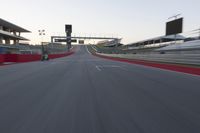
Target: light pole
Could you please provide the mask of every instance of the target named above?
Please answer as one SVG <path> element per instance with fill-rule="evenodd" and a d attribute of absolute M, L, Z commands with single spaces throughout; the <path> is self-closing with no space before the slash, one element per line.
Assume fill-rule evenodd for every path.
<path fill-rule="evenodd" d="M 199 38 L 200 40 L 200 28 L 192 31 L 196 32 L 195 35 L 196 33 L 199 34 L 198 40 Z"/>
<path fill-rule="evenodd" d="M 43 36 L 45 36 L 45 30 L 38 30 L 39 34 L 40 37 L 41 35 L 41 40 L 42 54 L 42 61 L 44 58 L 45 52 L 43 42 Z"/>
<path fill-rule="evenodd" d="M 198 31 L 197 32 L 199 35 L 198 39 L 200 39 L 200 28 L 196 30 Z"/>
<path fill-rule="evenodd" d="M 43 36 L 45 36 L 45 30 L 38 30 L 39 34 L 40 37 L 41 35 L 41 46 L 43 43 Z"/>
<path fill-rule="evenodd" d="M 45 30 L 38 30 L 39 34 L 40 37 L 41 35 L 41 42 L 42 50 L 42 54 L 44 54 L 44 50 L 43 41 L 43 36 L 45 36 Z"/>

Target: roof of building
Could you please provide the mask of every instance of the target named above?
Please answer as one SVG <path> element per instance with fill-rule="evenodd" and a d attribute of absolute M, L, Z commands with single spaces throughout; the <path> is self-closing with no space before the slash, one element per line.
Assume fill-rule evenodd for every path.
<path fill-rule="evenodd" d="M 180 35 L 176 35 L 176 38 L 175 35 L 170 35 L 168 36 L 161 36 L 149 39 L 148 39 L 141 41 L 136 42 L 128 44 L 128 46 L 136 46 L 147 45 L 156 43 L 160 43 L 161 39 L 162 41 L 163 42 L 168 42 L 178 40 L 183 40 L 186 38 L 184 36 Z"/>
<path fill-rule="evenodd" d="M 13 39 L 24 40 L 28 41 L 30 39 L 27 39 L 23 37 L 14 35 L 8 32 L 7 32 L 0 30 L 0 35 L 6 37 Z"/>
<path fill-rule="evenodd" d="M 9 28 L 18 32 L 31 32 L 21 27 L 11 23 L 7 21 L 2 19 L 1 17 L 0 20 L 0 26 L 3 26 Z"/>

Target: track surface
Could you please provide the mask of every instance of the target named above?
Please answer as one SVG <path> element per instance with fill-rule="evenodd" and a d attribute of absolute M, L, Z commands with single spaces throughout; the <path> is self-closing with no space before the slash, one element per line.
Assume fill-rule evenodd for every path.
<path fill-rule="evenodd" d="M 200 132 L 200 77 L 192 75 L 154 68 L 112 61 L 92 56 L 87 51 L 85 46 L 77 46 L 77 51 L 74 55 L 67 57 L 53 60 L 46 62 L 36 62 L 10 65 L 8 66 L 0 66 L 0 132 L 3 133 L 92 133 L 196 133 Z"/>

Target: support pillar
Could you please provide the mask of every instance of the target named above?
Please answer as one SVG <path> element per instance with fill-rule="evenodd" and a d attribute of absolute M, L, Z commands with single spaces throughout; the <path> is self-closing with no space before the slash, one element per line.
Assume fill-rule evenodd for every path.
<path fill-rule="evenodd" d="M 68 49 L 68 51 L 71 47 L 71 37 L 72 29 L 72 25 L 65 25 L 66 38 L 66 42 Z"/>
<path fill-rule="evenodd" d="M 13 31 L 13 33 L 16 37 L 17 36 L 16 31 Z"/>
<path fill-rule="evenodd" d="M 51 37 L 51 43 L 53 43 L 53 37 Z"/>
<path fill-rule="evenodd" d="M 5 39 L 5 44 L 10 44 L 10 39 Z"/>
<path fill-rule="evenodd" d="M 160 46 L 161 46 L 163 42 L 161 38 L 160 41 Z"/>
<path fill-rule="evenodd" d="M 0 37 L 0 44 L 3 44 L 3 37 Z"/>
<path fill-rule="evenodd" d="M 19 40 L 14 40 L 14 44 L 19 44 Z"/>
<path fill-rule="evenodd" d="M 3 44 L 3 37 L 0 37 L 0 44 Z M 3 26 L 0 26 L 0 30 L 3 30 Z"/>
<path fill-rule="evenodd" d="M 67 32 L 66 36 L 67 34 L 67 40 L 66 38 L 67 41 L 67 45 L 69 50 L 71 47 L 71 34 L 72 33 L 68 32 Z"/>

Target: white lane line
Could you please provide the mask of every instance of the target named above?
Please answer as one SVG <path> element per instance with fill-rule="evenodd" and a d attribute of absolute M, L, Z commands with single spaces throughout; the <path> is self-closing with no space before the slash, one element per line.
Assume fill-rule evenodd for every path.
<path fill-rule="evenodd" d="M 84 47 L 86 47 L 86 51 L 90 54 L 91 54 L 89 51 L 87 46 Z"/>
<path fill-rule="evenodd" d="M 126 70 L 126 68 L 124 68 L 124 66 L 110 65 L 105 65 L 99 66 L 101 65 L 97 66 L 99 65 L 95 66 L 97 70 L 102 71 L 103 68 L 120 68 L 118 69 Z"/>
<path fill-rule="evenodd" d="M 97 52 L 97 49 L 92 46 L 91 47 Z"/>
<path fill-rule="evenodd" d="M 102 67 L 115 68 L 119 68 L 123 66 L 111 65 L 103 65 Z"/>
<path fill-rule="evenodd" d="M 71 50 L 75 47 L 73 46 L 69 49 Z"/>
<path fill-rule="evenodd" d="M 100 66 L 95 66 L 98 71 L 101 71 Z"/>

